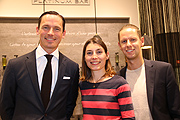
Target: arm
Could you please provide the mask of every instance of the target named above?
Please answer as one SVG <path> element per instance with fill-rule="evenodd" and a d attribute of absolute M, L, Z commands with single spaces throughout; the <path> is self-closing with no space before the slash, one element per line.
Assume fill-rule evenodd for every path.
<path fill-rule="evenodd" d="M 174 119 L 175 120 L 179 120 L 180 118 L 180 95 L 179 88 L 176 81 L 173 69 L 171 65 L 169 64 L 168 64 L 166 72 L 167 72 L 166 75 L 166 82 L 167 96 L 168 106 L 170 113 L 170 114 Z"/>
<path fill-rule="evenodd" d="M 1 91 L 0 98 L 0 114 L 3 120 L 11 120 L 13 116 L 15 107 L 15 98 L 16 88 L 15 75 L 13 70 L 13 66 L 11 64 L 11 60 L 10 60 L 6 68 L 3 78 Z"/>
<path fill-rule="evenodd" d="M 118 88 L 118 101 L 120 108 L 121 116 L 123 120 L 135 120 L 135 117 L 133 108 L 131 94 L 129 85 L 127 83 L 123 85 Z"/>
<path fill-rule="evenodd" d="M 78 94 L 78 90 L 79 76 L 79 67 L 77 64 L 76 69 L 75 73 L 74 71 L 74 76 L 72 81 L 70 90 L 68 94 L 67 107 L 67 113 L 66 111 L 67 115 L 67 119 L 70 120 L 71 115 L 72 116 L 74 108 L 75 108 L 76 104 L 76 102 Z"/>

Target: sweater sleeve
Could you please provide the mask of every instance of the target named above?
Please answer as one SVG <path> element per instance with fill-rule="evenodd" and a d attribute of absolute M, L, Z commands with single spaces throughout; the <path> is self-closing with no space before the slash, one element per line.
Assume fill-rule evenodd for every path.
<path fill-rule="evenodd" d="M 119 102 L 120 113 L 122 117 L 123 120 L 135 120 L 135 116 L 132 102 L 131 94 L 129 84 L 125 83 L 127 84 L 124 84 L 118 87 L 117 90 L 118 104 Z"/>

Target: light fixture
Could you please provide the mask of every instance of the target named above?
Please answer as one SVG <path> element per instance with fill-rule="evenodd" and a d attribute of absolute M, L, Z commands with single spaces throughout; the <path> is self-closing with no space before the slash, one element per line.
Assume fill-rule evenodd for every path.
<path fill-rule="evenodd" d="M 140 48 L 145 49 L 151 49 L 152 47 L 152 42 L 149 36 L 148 35 L 147 36 L 145 32 L 143 36 L 144 40 L 144 46 Z"/>
<path fill-rule="evenodd" d="M 94 7 L 95 19 L 95 27 L 96 35 L 93 36 L 96 37 L 97 37 L 101 39 L 102 41 L 102 38 L 98 35 L 97 28 L 97 23 L 96 10 L 96 0 L 94 0 Z"/>
<path fill-rule="evenodd" d="M 43 12 L 45 12 L 45 0 L 43 0 Z"/>
<path fill-rule="evenodd" d="M 97 24 L 96 11 L 96 0 L 94 0 L 94 6 L 95 18 L 95 24 L 96 36 L 97 34 Z"/>

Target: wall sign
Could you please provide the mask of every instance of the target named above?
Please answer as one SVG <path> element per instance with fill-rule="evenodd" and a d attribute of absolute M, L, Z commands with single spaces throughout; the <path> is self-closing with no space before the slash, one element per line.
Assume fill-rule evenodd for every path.
<path fill-rule="evenodd" d="M 90 4 L 89 0 L 32 0 L 32 5 L 42 5 L 44 3 L 47 5 L 90 5 Z"/>
<path fill-rule="evenodd" d="M 10 59 L 16 58 L 16 54 L 19 57 L 35 49 L 38 45 L 39 40 L 39 36 L 36 34 L 36 30 L 38 19 L 39 18 L 0 18 L 0 72 L 2 69 L 2 55 L 6 55 L 7 61 L 7 63 Z M 94 18 L 65 18 L 66 22 L 66 33 L 65 37 L 61 42 L 58 48 L 62 53 L 79 64 L 79 66 L 81 66 L 82 56 L 82 51 L 85 41 L 86 41 L 96 35 L 95 29 Z M 129 18 L 97 18 L 97 25 L 98 27 L 97 32 L 101 37 L 105 43 L 107 45 L 112 66 L 116 66 L 115 56 L 118 52 L 119 57 L 119 61 L 118 61 L 120 66 L 124 66 L 125 65 L 125 61 L 123 53 L 120 50 L 118 44 L 118 33 L 121 27 L 128 23 L 129 23 Z"/>

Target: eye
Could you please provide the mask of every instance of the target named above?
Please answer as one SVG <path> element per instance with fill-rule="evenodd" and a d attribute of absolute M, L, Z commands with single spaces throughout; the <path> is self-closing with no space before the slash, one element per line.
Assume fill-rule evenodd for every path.
<path fill-rule="evenodd" d="M 97 52 L 95 53 L 100 54 L 104 52 L 101 50 L 97 50 Z"/>
<path fill-rule="evenodd" d="M 94 53 L 91 51 L 87 51 L 86 54 L 90 56 L 91 55 Z"/>
<path fill-rule="evenodd" d="M 134 38 L 132 38 L 131 41 L 132 42 L 136 41 L 136 39 Z"/>
<path fill-rule="evenodd" d="M 56 29 L 55 27 L 55 31 L 61 31 L 61 28 L 57 27 Z"/>
<path fill-rule="evenodd" d="M 127 40 L 122 40 L 121 43 L 123 44 L 127 43 Z"/>
<path fill-rule="evenodd" d="M 42 29 L 44 30 L 48 30 L 50 28 L 47 26 L 43 26 Z"/>

